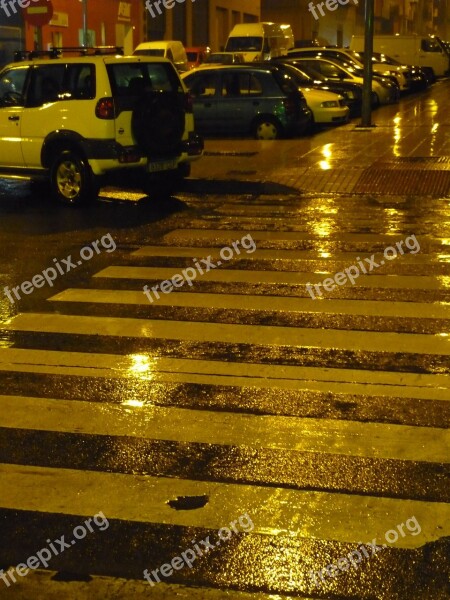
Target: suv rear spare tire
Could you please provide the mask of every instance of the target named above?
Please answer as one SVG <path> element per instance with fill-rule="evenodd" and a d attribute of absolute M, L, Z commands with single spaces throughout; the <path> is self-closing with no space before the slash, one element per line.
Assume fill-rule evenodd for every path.
<path fill-rule="evenodd" d="M 133 134 L 139 147 L 147 154 L 154 156 L 167 154 L 176 151 L 180 144 L 185 127 L 185 115 L 178 94 L 161 92 L 151 92 L 145 94 L 138 99 L 133 110 L 131 125 Z"/>

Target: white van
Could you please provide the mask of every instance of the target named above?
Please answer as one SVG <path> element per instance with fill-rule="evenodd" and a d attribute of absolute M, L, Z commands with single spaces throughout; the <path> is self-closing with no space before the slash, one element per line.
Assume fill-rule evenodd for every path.
<path fill-rule="evenodd" d="M 375 35 L 373 39 L 373 51 L 385 54 L 405 65 L 412 65 L 432 68 L 434 75 L 438 77 L 448 74 L 449 70 L 449 57 L 437 40 L 432 37 L 419 36 L 414 34 L 406 35 Z M 350 49 L 357 51 L 364 51 L 364 35 L 354 35 L 351 40 Z"/>
<path fill-rule="evenodd" d="M 294 37 L 290 25 L 284 24 L 264 22 L 256 23 L 244 23 L 235 25 L 229 35 L 225 48 L 225 52 L 242 53 L 245 62 L 268 60 L 274 57 L 286 55 L 288 50 L 294 47 Z"/>
<path fill-rule="evenodd" d="M 187 62 L 187 55 L 184 47 L 181 41 L 167 40 L 162 40 L 160 41 L 154 41 L 144 42 L 138 45 L 134 51 L 133 55 L 161 57 L 168 58 L 174 64 L 178 71 L 183 72 L 188 70 Z"/>

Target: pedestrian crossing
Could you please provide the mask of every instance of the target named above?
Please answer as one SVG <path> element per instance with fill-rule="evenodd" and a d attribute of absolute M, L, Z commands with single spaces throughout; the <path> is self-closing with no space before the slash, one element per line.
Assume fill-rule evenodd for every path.
<path fill-rule="evenodd" d="M 31 598 L 39 585 L 41 598 L 132 598 L 137 597 L 263 600 L 284 598 L 443 600 L 449 597 L 444 564 L 450 535 L 450 496 L 448 484 L 450 372 L 450 298 L 449 239 L 433 230 L 416 232 L 411 225 L 417 215 L 413 209 L 401 219 L 400 212 L 360 197 L 342 200 L 342 211 L 354 220 L 339 228 L 339 208 L 325 199 L 314 217 L 305 199 L 306 217 L 287 200 L 288 219 L 280 219 L 281 202 L 264 199 L 242 210 L 242 198 L 216 205 L 210 219 L 176 218 L 176 227 L 132 251 L 110 256 L 112 264 L 95 274 L 87 285 L 53 294 L 39 312 L 14 315 L 1 329 L 0 369 L 2 421 L 0 429 L 0 515 L 3 522 L 0 569 L 22 563 L 49 540 L 71 531 L 83 519 L 103 510 L 111 525 L 107 530 L 79 541 L 70 550 L 53 558 L 49 569 L 64 576 L 60 580 L 41 570 L 31 572 L 12 588 L 0 587 L 0 597 Z M 415 232 L 422 252 L 402 256 L 315 301 L 305 287 L 389 246 Z M 152 588 L 144 581 L 143 570 L 159 568 L 198 540 L 216 533 L 247 512 L 255 528 L 240 532 L 199 561 Z M 150 304 L 141 289 L 174 276 L 197 259 L 219 256 L 220 249 L 250 233 L 257 247 L 254 253 L 241 255 Z M 415 516 L 421 532 L 409 531 L 365 564 L 325 579 L 318 588 L 311 575 L 373 539 L 384 542 L 386 533 Z M 441 210 L 441 200 L 430 200 L 429 212 Z"/>

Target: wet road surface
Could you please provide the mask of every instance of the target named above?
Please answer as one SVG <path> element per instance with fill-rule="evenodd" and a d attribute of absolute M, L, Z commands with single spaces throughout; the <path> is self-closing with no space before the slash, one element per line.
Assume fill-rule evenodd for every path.
<path fill-rule="evenodd" d="M 25 236 L 20 231 L 18 214 L 6 198 L 1 208 L 9 222 L 3 235 L 19 252 L 18 236 L 23 235 L 22 256 L 35 255 L 25 267 L 3 256 L 2 284 L 11 287 L 53 265 L 53 258 L 71 254 L 77 268 L 15 303 L 2 296 L 0 469 L 1 479 L 0 598 L 176 598 L 256 600 L 300 598 L 386 600 L 444 600 L 449 598 L 449 421 L 450 225 L 448 196 L 430 192 L 427 196 L 371 188 L 370 193 L 305 193 L 291 151 L 296 141 L 280 142 L 277 162 L 269 169 L 269 146 L 248 140 L 254 156 L 225 156 L 229 143 L 212 142 L 204 165 L 164 214 L 145 202 L 125 206 L 104 201 L 87 213 L 52 212 L 49 217 L 33 207 L 24 187 L 9 188 L 4 197 L 22 197 L 25 204 Z M 343 178 L 356 146 L 346 147 L 333 163 L 335 145 L 350 135 L 348 126 L 297 143 L 312 182 L 315 171 Z M 411 101 L 375 114 L 388 124 L 407 108 L 414 119 L 400 156 L 415 156 L 417 128 L 433 137 L 430 112 L 446 98 L 444 81 L 412 108 Z M 354 166 L 370 169 L 385 147 L 385 162 L 398 157 L 390 142 L 391 130 L 369 150 L 359 149 L 372 159 Z M 86 261 L 79 249 L 98 238 L 102 252 Z M 165 294 L 163 282 L 178 274 L 185 282 Z M 47 570 L 19 567 L 38 554 Z M 329 153 L 330 169 L 315 166 L 324 149 Z M 439 130 L 439 157 L 445 154 L 444 126 Z M 241 173 L 250 157 L 257 175 Z M 145 285 L 155 290 L 150 300 L 142 291 Z M 421 145 L 422 157 L 438 155 Z M 117 247 L 108 253 L 108 233 Z M 228 165 L 237 164 L 234 182 Z"/>

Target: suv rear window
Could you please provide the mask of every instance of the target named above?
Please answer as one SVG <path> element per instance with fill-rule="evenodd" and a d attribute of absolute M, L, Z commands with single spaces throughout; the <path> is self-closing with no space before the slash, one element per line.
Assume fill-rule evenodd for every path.
<path fill-rule="evenodd" d="M 183 92 L 179 78 L 173 66 L 169 63 L 132 62 L 134 63 L 129 63 L 109 64 L 107 68 L 112 90 L 114 96 L 127 97 L 140 95 L 145 91 L 170 92 Z"/>

